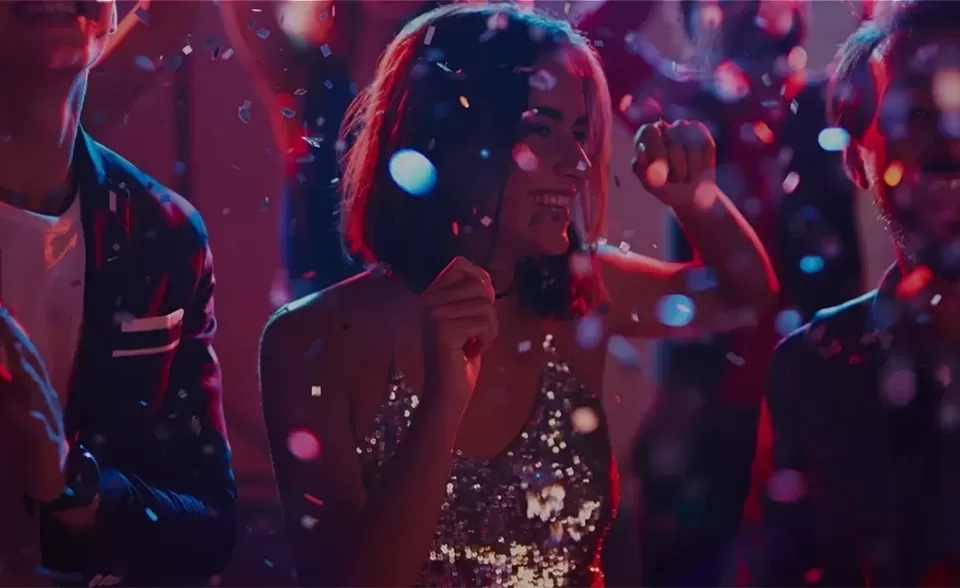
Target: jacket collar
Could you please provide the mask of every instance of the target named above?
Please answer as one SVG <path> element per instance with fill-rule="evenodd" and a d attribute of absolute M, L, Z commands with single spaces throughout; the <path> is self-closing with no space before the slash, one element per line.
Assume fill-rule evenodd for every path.
<path fill-rule="evenodd" d="M 87 269 L 102 270 L 111 266 L 120 266 L 129 242 L 131 221 L 130 217 L 129 188 L 122 180 L 111 176 L 106 159 L 113 155 L 90 137 L 81 126 L 78 133 L 74 153 L 74 169 L 77 179 L 84 232 L 87 237 Z"/>
<path fill-rule="evenodd" d="M 98 373 L 109 368 L 113 341 L 112 331 L 113 317 L 122 301 L 125 291 L 124 271 L 130 240 L 130 192 L 123 179 L 112 176 L 123 169 L 110 159 L 117 157 L 95 141 L 81 127 L 75 143 L 73 163 L 81 206 L 81 220 L 85 238 L 86 260 L 84 294 L 84 309 L 80 339 L 72 370 L 69 397 L 64 416 L 68 436 L 74 437 L 94 412 L 97 403 Z"/>

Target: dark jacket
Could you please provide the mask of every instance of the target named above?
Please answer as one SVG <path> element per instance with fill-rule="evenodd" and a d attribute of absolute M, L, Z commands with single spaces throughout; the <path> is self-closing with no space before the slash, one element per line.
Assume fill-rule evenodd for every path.
<path fill-rule="evenodd" d="M 84 314 L 64 418 L 68 438 L 89 448 L 102 469 L 96 530 L 90 537 L 78 538 L 66 533 L 52 517 L 44 516 L 41 530 L 44 567 L 73 575 L 57 578 L 65 583 L 86 582 L 98 573 L 119 576 L 126 585 L 172 585 L 204 582 L 224 569 L 233 551 L 236 528 L 236 491 L 223 415 L 220 366 L 211 345 L 215 332 L 213 263 L 206 230 L 198 212 L 182 198 L 162 187 L 122 158 L 91 139 L 81 129 L 74 153 L 86 246 Z"/>
<path fill-rule="evenodd" d="M 896 291 L 900 273 L 894 268 L 887 274 L 878 290 L 817 314 L 810 324 L 785 339 L 776 350 L 767 398 L 773 430 L 772 474 L 762 501 L 764 525 L 746 553 L 753 585 L 901 586 L 956 585 L 960 544 L 960 501 L 956 499 L 960 475 L 960 435 L 955 416 L 957 355 L 936 344 L 923 313 L 908 312 Z"/>

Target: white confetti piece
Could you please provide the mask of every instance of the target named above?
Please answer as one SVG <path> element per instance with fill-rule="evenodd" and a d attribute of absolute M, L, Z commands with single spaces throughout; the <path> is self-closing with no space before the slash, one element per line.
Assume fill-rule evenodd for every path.
<path fill-rule="evenodd" d="M 746 361 L 745 359 L 739 356 L 732 352 L 728 352 L 726 355 L 726 358 L 730 363 L 739 367 L 745 365 Z"/>

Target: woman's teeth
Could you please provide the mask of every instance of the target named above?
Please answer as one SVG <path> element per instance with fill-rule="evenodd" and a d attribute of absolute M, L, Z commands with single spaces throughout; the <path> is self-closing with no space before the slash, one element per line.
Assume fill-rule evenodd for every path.
<path fill-rule="evenodd" d="M 544 206 L 558 207 L 565 208 L 569 208 L 572 202 L 572 196 L 564 194 L 559 194 L 540 193 L 535 196 L 535 201 L 537 205 Z"/>

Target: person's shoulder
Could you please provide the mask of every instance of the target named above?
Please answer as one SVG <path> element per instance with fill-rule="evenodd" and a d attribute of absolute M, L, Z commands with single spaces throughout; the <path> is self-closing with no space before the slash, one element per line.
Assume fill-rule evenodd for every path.
<path fill-rule="evenodd" d="M 876 295 L 874 290 L 859 297 L 833 307 L 822 309 L 815 314 L 811 321 L 785 337 L 776 347 L 773 368 L 774 372 L 786 370 L 799 373 L 817 363 L 838 358 L 847 359 L 861 347 L 864 333 L 869 331 L 871 312 Z"/>
<path fill-rule="evenodd" d="M 164 185 L 137 167 L 128 160 L 100 143 L 92 143 L 103 166 L 104 173 L 112 185 L 122 188 L 129 194 L 129 203 L 132 213 L 136 216 L 137 225 L 158 234 L 162 233 L 180 240 L 188 240 L 191 244 L 207 246 L 208 234 L 206 226 L 198 210 L 182 196 Z"/>
<path fill-rule="evenodd" d="M 261 339 L 261 352 L 268 346 L 277 345 L 305 352 L 317 344 L 326 348 L 334 347 L 342 352 L 352 346 L 351 340 L 367 337 L 371 329 L 386 324 L 386 314 L 389 277 L 380 269 L 372 268 L 321 291 L 288 303 L 276 311 L 268 320 Z"/>

